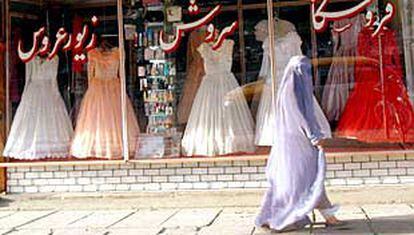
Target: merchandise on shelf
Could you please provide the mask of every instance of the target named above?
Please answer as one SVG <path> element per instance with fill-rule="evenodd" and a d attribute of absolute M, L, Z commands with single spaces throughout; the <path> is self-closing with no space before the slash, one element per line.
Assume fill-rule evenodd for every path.
<path fill-rule="evenodd" d="M 149 120 L 145 131 L 149 134 L 162 134 L 167 135 L 176 133 L 175 125 L 176 121 L 176 108 L 175 85 L 176 67 L 174 58 L 167 56 L 159 45 L 159 35 L 164 26 L 164 22 L 146 22 L 144 30 L 137 33 L 137 40 L 136 45 L 138 49 L 138 58 L 137 73 L 140 91 L 143 97 L 145 114 Z"/>

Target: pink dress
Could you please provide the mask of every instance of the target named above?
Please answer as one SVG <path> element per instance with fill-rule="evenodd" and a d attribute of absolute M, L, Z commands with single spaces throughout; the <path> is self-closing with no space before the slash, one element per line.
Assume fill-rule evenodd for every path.
<path fill-rule="evenodd" d="M 121 94 L 121 87 L 120 80 L 118 76 L 119 66 L 119 52 L 117 47 L 109 51 L 105 52 L 95 49 L 88 53 L 88 74 L 89 86 L 82 102 L 79 115 L 77 121 L 71 152 L 74 157 L 81 158 L 93 157 L 111 159 L 117 159 L 122 158 L 122 129 Z M 129 144 L 129 149 L 132 154 L 135 148 L 139 132 L 138 123 L 131 104 L 128 98 L 127 103 L 127 117 Z"/>

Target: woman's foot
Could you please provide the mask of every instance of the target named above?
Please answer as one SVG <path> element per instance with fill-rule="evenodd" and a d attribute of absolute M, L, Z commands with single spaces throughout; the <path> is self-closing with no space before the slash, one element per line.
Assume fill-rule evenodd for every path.
<path fill-rule="evenodd" d="M 325 218 L 326 222 L 325 222 L 327 226 L 341 226 L 346 224 L 346 222 L 339 220 L 334 216 L 329 216 Z"/>

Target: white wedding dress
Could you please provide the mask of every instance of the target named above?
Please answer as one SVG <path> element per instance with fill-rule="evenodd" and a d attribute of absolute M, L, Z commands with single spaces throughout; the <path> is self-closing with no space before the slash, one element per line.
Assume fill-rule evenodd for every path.
<path fill-rule="evenodd" d="M 183 154 L 187 156 L 211 156 L 254 151 L 253 119 L 250 112 L 245 98 L 234 75 L 231 71 L 234 41 L 226 40 L 218 50 L 214 50 L 206 43 L 201 44 L 198 50 L 204 60 L 205 74 L 197 93 L 192 107 L 187 125 L 182 142 Z M 227 100 L 225 96 L 231 93 L 231 99 Z"/>
<path fill-rule="evenodd" d="M 262 64 L 259 76 L 264 79 L 264 84 L 256 117 L 256 129 L 255 144 L 259 146 L 272 146 L 275 137 L 274 134 L 275 107 L 272 101 L 272 85 L 269 41 L 268 37 L 263 43 L 263 57 Z M 284 74 L 284 71 L 290 59 L 294 56 L 302 55 L 301 47 L 302 41 L 300 37 L 295 31 L 291 31 L 281 38 L 275 40 L 275 47 L 276 79 L 276 85 L 275 94 L 277 94 L 277 86 Z"/>
<path fill-rule="evenodd" d="M 7 157 L 28 160 L 35 160 L 43 158 L 62 158 L 68 156 L 70 147 L 73 130 L 66 108 L 57 86 L 57 75 L 59 59 L 56 55 L 51 61 L 36 57 L 26 64 L 26 82 L 25 87 L 20 104 L 15 115 L 11 129 L 3 155 Z"/>

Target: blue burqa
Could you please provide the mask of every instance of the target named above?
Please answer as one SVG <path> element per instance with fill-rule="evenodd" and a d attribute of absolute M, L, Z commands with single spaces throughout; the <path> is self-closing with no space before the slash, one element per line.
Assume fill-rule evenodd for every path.
<path fill-rule="evenodd" d="M 331 137 L 331 131 L 327 120 L 324 115 L 313 94 L 311 65 L 308 58 L 301 56 L 296 56 L 291 59 L 286 68 L 279 86 L 276 103 L 275 134 L 276 138 L 267 164 L 266 174 L 270 187 L 265 194 L 261 210 L 256 220 L 256 226 L 268 225 L 272 229 L 280 231 L 295 225 L 303 225 L 310 222 L 307 214 L 316 208 L 328 210 L 333 208 L 326 197 L 324 185 L 325 171 L 325 153 L 314 145 L 320 140 Z"/>

